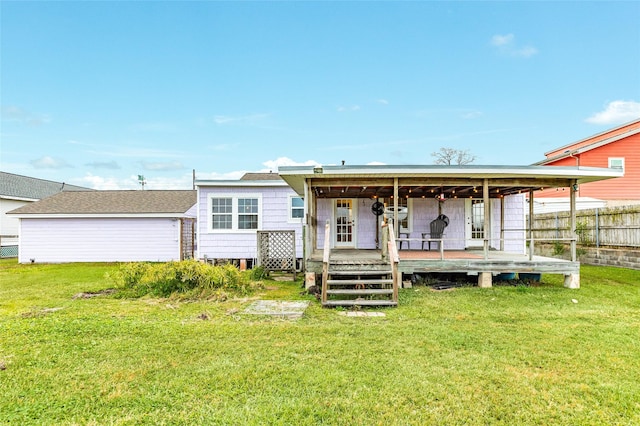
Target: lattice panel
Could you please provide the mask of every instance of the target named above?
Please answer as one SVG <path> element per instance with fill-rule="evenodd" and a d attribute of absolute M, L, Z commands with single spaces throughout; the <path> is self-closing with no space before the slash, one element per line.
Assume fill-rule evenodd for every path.
<path fill-rule="evenodd" d="M 258 264 L 269 271 L 274 271 L 291 270 L 295 275 L 296 265 L 295 231 L 258 231 L 257 236 L 258 240 L 257 244 L 258 248 Z"/>

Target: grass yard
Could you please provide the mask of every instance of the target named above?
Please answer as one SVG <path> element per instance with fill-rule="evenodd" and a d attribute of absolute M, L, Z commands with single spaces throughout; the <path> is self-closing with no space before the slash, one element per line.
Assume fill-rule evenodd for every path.
<path fill-rule="evenodd" d="M 0 261 L 0 424 L 135 424 L 308 425 L 543 424 L 564 425 L 640 424 L 640 271 L 583 266 L 581 290 L 565 290 L 560 276 L 543 276 L 543 282 L 534 287 L 461 288 L 448 291 L 433 291 L 425 287 L 401 290 L 399 308 L 382 310 L 384 317 L 345 317 L 338 310 L 322 309 L 312 296 L 301 295 L 300 283 L 269 281 L 255 298 L 307 299 L 312 301 L 303 318 L 295 321 L 245 315 L 241 312 L 250 300 L 184 302 L 177 299 L 119 299 L 109 295 L 85 299 L 72 299 L 76 293 L 103 290 L 110 286 L 104 274 L 117 266 L 97 264 L 17 265 L 15 261 Z"/>

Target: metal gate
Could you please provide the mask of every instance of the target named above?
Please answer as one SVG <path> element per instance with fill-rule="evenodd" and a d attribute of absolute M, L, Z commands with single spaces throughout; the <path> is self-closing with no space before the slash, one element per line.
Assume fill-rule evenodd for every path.
<path fill-rule="evenodd" d="M 296 260 L 295 237 L 295 231 L 257 231 L 258 265 L 263 267 L 266 271 L 292 271 L 294 281 L 296 277 Z"/>

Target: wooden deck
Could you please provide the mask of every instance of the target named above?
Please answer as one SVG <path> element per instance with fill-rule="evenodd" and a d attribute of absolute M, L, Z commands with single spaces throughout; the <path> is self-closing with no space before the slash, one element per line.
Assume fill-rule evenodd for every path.
<path fill-rule="evenodd" d="M 476 275 L 482 272 L 486 272 L 494 274 L 505 273 L 550 273 L 567 275 L 572 274 L 579 274 L 580 263 L 554 258 L 539 256 L 534 256 L 530 260 L 528 255 L 495 251 L 489 251 L 486 260 L 482 250 L 469 250 L 443 251 L 443 260 L 439 251 L 415 250 L 400 250 L 399 255 L 400 259 L 398 267 L 399 272 L 406 274 L 432 272 L 453 273 L 466 273 L 470 275 Z M 381 263 L 381 250 L 332 249 L 330 257 L 331 262 L 346 265 L 371 265 L 372 268 Z M 322 269 L 323 250 L 315 250 L 307 263 L 307 271 L 320 273 Z"/>

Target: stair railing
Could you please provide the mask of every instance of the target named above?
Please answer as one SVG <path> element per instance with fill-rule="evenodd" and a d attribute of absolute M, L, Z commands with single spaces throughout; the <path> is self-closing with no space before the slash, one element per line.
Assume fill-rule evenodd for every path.
<path fill-rule="evenodd" d="M 393 227 L 389 226 L 385 226 L 388 230 L 388 240 L 387 244 L 388 254 L 388 259 L 391 267 L 393 284 L 393 301 L 397 303 L 398 301 L 398 291 L 400 284 L 400 277 L 398 272 L 399 256 L 394 233 Z"/>
<path fill-rule="evenodd" d="M 321 300 L 323 304 L 327 301 L 327 285 L 329 273 L 329 265 L 331 245 L 330 221 L 327 219 L 325 226 L 323 257 L 322 282 Z"/>

